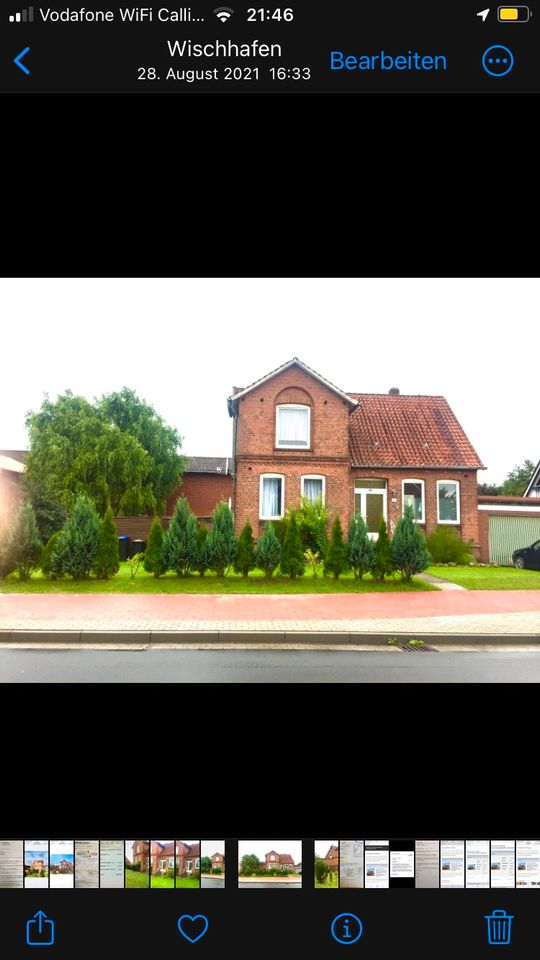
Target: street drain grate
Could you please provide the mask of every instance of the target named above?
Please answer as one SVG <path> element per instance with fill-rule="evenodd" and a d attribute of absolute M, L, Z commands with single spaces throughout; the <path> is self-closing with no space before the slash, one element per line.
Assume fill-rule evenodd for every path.
<path fill-rule="evenodd" d="M 405 652 L 420 653 L 439 652 L 437 649 L 428 645 L 424 644 L 421 646 L 411 646 L 407 644 L 399 644 L 400 649 Z"/>

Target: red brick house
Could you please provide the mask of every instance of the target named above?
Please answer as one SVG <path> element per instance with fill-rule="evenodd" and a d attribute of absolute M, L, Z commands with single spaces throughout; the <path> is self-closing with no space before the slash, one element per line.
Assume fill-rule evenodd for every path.
<path fill-rule="evenodd" d="M 200 844 L 197 843 L 189 845 L 182 841 L 176 841 L 176 868 L 177 876 L 188 876 L 200 869 Z"/>
<path fill-rule="evenodd" d="M 232 479 L 230 471 L 230 461 L 228 457 L 192 457 L 188 459 L 181 483 L 167 498 L 166 515 L 172 516 L 177 499 L 182 496 L 186 497 L 192 510 L 198 519 L 208 523 L 215 507 L 222 500 L 229 502 L 232 495 Z"/>
<path fill-rule="evenodd" d="M 222 874 L 225 872 L 225 859 L 223 854 L 219 853 L 216 853 L 211 856 L 212 869 L 220 869 Z"/>
<path fill-rule="evenodd" d="M 335 845 L 331 845 L 325 857 L 324 856 L 324 861 L 331 872 L 337 872 L 339 868 L 339 847 Z"/>
<path fill-rule="evenodd" d="M 175 842 L 171 841 L 167 843 L 162 843 L 158 841 L 151 841 L 150 848 L 151 870 L 153 876 L 164 875 L 170 870 L 174 871 L 175 861 Z"/>
<path fill-rule="evenodd" d="M 289 854 L 280 854 L 273 850 L 266 854 L 265 855 L 265 861 L 260 866 L 268 870 L 274 869 L 289 870 L 294 873 L 295 865 L 293 857 Z"/>
<path fill-rule="evenodd" d="M 126 864 L 128 867 L 140 864 L 140 872 L 144 873 L 148 871 L 149 850 L 150 845 L 149 841 L 135 840 L 132 847 L 132 857 L 131 862 L 127 861 Z"/>
<path fill-rule="evenodd" d="M 350 516 L 359 511 L 363 515 L 374 538 L 382 515 L 392 533 L 406 503 L 410 503 L 424 532 L 428 534 L 439 524 L 451 524 L 463 538 L 478 544 L 477 470 L 484 467 L 445 399 L 440 396 L 404 396 L 395 387 L 386 394 L 346 393 L 295 357 L 246 388 L 235 388 L 228 400 L 228 411 L 233 420 L 233 505 L 237 533 L 249 521 L 258 536 L 267 521 L 283 517 L 286 509 L 298 506 L 302 497 L 324 500 L 331 517 L 338 514 L 346 531 Z"/>

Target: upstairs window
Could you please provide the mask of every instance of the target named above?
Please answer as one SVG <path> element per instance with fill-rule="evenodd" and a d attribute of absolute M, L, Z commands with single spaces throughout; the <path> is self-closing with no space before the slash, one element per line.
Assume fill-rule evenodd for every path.
<path fill-rule="evenodd" d="M 276 448 L 291 448 L 295 449 L 310 448 L 310 406 L 296 404 L 278 405 L 276 411 Z"/>
<path fill-rule="evenodd" d="M 415 520 L 419 523 L 425 523 L 424 506 L 424 480 L 405 480 L 403 483 L 403 508 L 408 505 L 412 506 Z"/>
<path fill-rule="evenodd" d="M 460 524 L 460 509 L 459 486 L 458 481 L 442 480 L 437 482 L 438 522 Z"/>

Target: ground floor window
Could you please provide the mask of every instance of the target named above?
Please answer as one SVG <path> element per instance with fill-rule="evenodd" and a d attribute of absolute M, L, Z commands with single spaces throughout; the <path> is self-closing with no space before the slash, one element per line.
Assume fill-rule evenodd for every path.
<path fill-rule="evenodd" d="M 415 520 L 419 523 L 425 523 L 424 504 L 424 480 L 404 480 L 402 485 L 403 487 L 403 508 L 409 504 L 413 509 Z"/>
<path fill-rule="evenodd" d="M 260 478 L 260 498 L 259 513 L 260 519 L 265 520 L 279 519 L 283 517 L 284 487 L 284 476 L 275 474 L 263 474 Z"/>
<path fill-rule="evenodd" d="M 457 481 L 445 480 L 437 481 L 437 491 L 438 523 L 460 523 L 460 507 L 459 484 Z"/>
<path fill-rule="evenodd" d="M 321 475 L 305 475 L 301 477 L 301 497 L 312 503 L 320 502 L 324 504 L 325 500 L 325 477 Z"/>
<path fill-rule="evenodd" d="M 361 515 L 366 523 L 371 538 L 376 540 L 378 536 L 378 530 L 381 519 L 387 520 L 387 493 L 386 480 L 364 479 L 356 480 L 354 492 L 355 500 L 355 512 Z"/>

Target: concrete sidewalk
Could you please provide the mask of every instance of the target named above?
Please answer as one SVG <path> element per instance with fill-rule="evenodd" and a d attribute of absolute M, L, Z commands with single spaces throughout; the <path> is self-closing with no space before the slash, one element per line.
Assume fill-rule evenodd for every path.
<path fill-rule="evenodd" d="M 472 591 L 408 593 L 260 595 L 82 594 L 0 594 L 0 642 L 29 642 L 52 639 L 82 643 L 111 642 L 235 642 L 250 633 L 259 642 L 316 642 L 321 635 L 330 636 L 331 642 L 354 643 L 361 637 L 364 641 L 386 645 L 388 637 L 453 640 L 460 636 L 474 635 L 480 641 L 501 636 L 531 643 L 540 642 L 540 591 Z"/>

